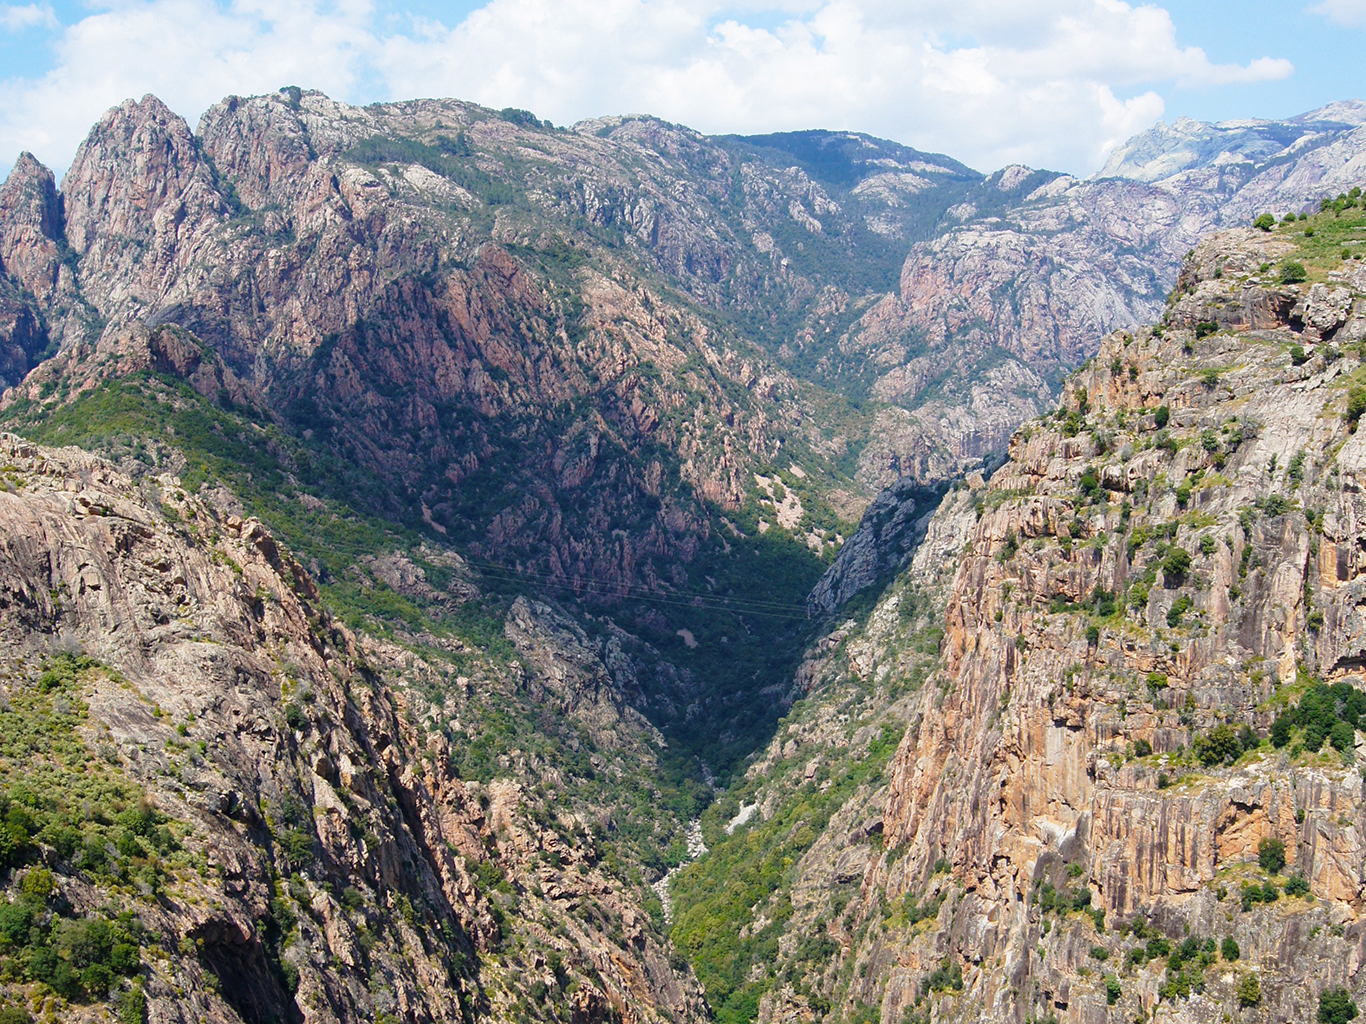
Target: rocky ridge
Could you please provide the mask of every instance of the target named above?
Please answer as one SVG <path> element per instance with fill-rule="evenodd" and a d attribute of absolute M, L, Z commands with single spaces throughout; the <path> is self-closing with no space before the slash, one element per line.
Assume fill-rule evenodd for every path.
<path fill-rule="evenodd" d="M 909 411 L 898 451 L 927 450 L 938 459 L 897 467 L 927 480 L 945 464 L 960 467 L 1003 447 L 1017 424 L 1051 406 L 1061 375 L 1088 358 L 1106 332 L 1150 322 L 1159 317 L 1186 252 L 1212 230 L 1250 224 L 1259 214 L 1309 211 L 1323 198 L 1357 187 L 1366 173 L 1366 105 L 1352 100 L 1285 121 L 1161 124 L 1118 147 L 1105 168 L 1090 180 L 1054 175 L 1025 179 L 1026 168 L 1007 168 L 984 181 L 971 201 L 953 209 L 937 237 L 915 243 L 901 271 L 900 285 L 850 325 L 829 357 L 836 361 L 866 361 L 877 368 L 871 393 Z M 887 481 L 888 459 L 873 446 L 860 469 L 863 479 Z"/>
<path fill-rule="evenodd" d="M 309 574 L 260 526 L 186 494 L 170 473 L 135 481 L 78 449 L 49 449 L 6 435 L 0 437 L 0 629 L 5 653 L 3 712 L 22 707 L 75 717 L 73 754 L 53 754 L 61 734 L 37 733 L 31 761 L 7 745 L 3 770 L 8 844 L 16 840 L 14 802 L 34 786 L 39 831 L 11 847 L 5 907 L 36 907 L 41 936 L 118 913 L 142 930 L 114 1002 L 139 994 L 152 1020 L 422 1021 L 528 1018 L 561 1012 L 582 1020 L 699 1020 L 703 1007 L 695 982 L 670 964 L 666 946 L 619 861 L 609 868 L 594 837 L 627 811 L 615 800 L 553 797 L 576 770 L 566 756 L 546 765 L 505 763 L 485 782 L 453 768 L 489 720 L 483 702 L 514 701 L 518 688 L 530 688 L 596 751 L 592 760 L 607 777 L 655 777 L 659 736 L 623 701 L 630 659 L 592 642 L 549 606 L 520 603 L 505 627 L 517 656 L 505 661 L 458 641 L 446 658 L 347 631 L 324 610 Z M 0 999 L 73 1019 L 103 1019 L 106 980 L 32 982 L 7 962 Z M 105 777 L 120 804 L 63 810 L 61 791 L 42 788 L 47 757 L 66 757 L 80 786 Z M 130 801 L 163 830 L 117 831 L 115 862 L 82 853 L 80 834 L 99 835 Z"/>

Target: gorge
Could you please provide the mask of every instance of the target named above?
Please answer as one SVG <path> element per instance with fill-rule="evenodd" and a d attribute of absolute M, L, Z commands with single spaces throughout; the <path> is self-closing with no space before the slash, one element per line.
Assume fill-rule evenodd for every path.
<path fill-rule="evenodd" d="M 354 107 L 296 87 L 214 104 L 194 130 L 153 96 L 112 109 L 92 130 L 62 180 L 25 154 L 0 190 L 0 859 L 0 1003 L 36 1019 L 150 1021 L 1177 1021 L 1305 1019 L 1366 995 L 1359 712 L 1365 710 L 1359 419 L 1366 410 L 1366 104 L 1345 101 L 1287 121 L 1162 125 L 1130 141 L 1090 180 L 1015 166 L 985 176 L 949 158 L 849 132 L 710 137 L 648 117 L 610 117 L 558 128 L 526 112 L 437 99 Z"/>

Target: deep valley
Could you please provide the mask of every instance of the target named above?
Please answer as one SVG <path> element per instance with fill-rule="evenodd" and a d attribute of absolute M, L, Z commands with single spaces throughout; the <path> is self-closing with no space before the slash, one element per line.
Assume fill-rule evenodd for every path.
<path fill-rule="evenodd" d="M 558 128 L 525 111 L 430 99 L 356 107 L 293 87 L 216 103 L 193 129 L 152 95 L 108 111 L 61 180 L 25 153 L 0 190 L 0 1009 L 0 1022 L 803 1021 L 883 1023 L 1342 1020 L 1366 994 L 1366 584 L 1366 446 L 1366 103 L 1344 102 L 1287 121 L 1157 125 L 1086 180 L 1016 165 L 985 175 L 944 156 L 845 131 L 711 137 L 649 117 L 610 117 Z"/>

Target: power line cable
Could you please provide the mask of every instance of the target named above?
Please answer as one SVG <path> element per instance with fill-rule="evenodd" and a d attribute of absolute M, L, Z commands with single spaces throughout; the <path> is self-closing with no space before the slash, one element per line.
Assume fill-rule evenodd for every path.
<path fill-rule="evenodd" d="M 676 607 L 698 608 L 790 619 L 807 619 L 806 607 L 783 602 L 764 601 L 760 599 L 728 598 L 709 594 L 680 592 L 666 595 L 637 584 L 605 585 L 587 578 L 569 578 L 534 570 L 517 568 L 500 563 L 462 556 L 467 563 L 492 580 L 515 583 L 538 582 L 603 597 L 633 598 Z"/>

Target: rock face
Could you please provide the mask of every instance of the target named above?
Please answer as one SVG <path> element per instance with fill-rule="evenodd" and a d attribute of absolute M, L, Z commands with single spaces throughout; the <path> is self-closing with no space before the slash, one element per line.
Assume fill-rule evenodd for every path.
<path fill-rule="evenodd" d="M 22 153 L 0 192 L 0 287 L 0 386 L 6 387 L 19 382 L 37 360 L 48 344 L 41 308 L 67 303 L 74 289 L 70 267 L 62 263 L 59 243 L 63 236 L 62 206 L 52 174 L 28 153 Z"/>
<path fill-rule="evenodd" d="M 863 723 L 905 722 L 905 733 L 884 778 L 844 797 L 773 896 L 757 902 L 752 929 L 776 919 L 778 955 L 762 984 L 761 1020 L 797 1020 L 831 1011 L 891 1020 L 1096 1021 L 1154 1015 L 1176 1021 L 1314 1019 L 1319 994 L 1340 985 L 1364 1000 L 1362 733 L 1310 753 L 1293 729 L 1274 746 L 1271 723 L 1321 682 L 1365 690 L 1360 479 L 1366 467 L 1360 431 L 1360 353 L 1337 347 L 1366 328 L 1366 291 L 1353 262 L 1324 281 L 1271 285 L 1267 267 L 1300 253 L 1304 236 L 1243 231 L 1214 236 L 1187 256 L 1165 325 L 1109 335 L 1092 363 L 1068 382 L 1063 408 L 1014 435 L 1008 462 L 985 482 L 948 494 L 907 571 L 863 624 L 845 623 L 814 648 L 803 672 L 809 698 L 752 769 L 746 799 L 772 821 L 732 841 L 754 845 L 825 790 L 801 785 L 800 763 L 813 783 L 864 755 L 844 752 Z M 923 675 L 923 605 L 937 592 L 943 610 L 939 674 Z M 1284 866 L 1262 860 L 1264 839 L 1284 844 Z M 829 939 L 832 959 L 812 961 L 808 949 Z M 1219 951 L 1228 936 L 1242 952 L 1237 960 Z M 713 856 L 736 856 L 722 839 Z"/>
<path fill-rule="evenodd" d="M 387 642 L 358 639 L 323 612 L 311 578 L 258 522 L 224 514 L 183 492 L 170 475 L 138 484 L 77 449 L 49 449 L 0 435 L 0 643 L 5 653 L 4 708 L 40 693 L 37 669 L 76 651 L 97 664 L 57 697 L 86 709 L 79 731 L 88 763 L 127 779 L 178 835 L 179 862 L 156 893 L 116 884 L 43 832 L 32 857 L 54 870 L 53 914 L 68 918 L 121 910 L 146 926 L 137 969 L 152 1020 L 432 1021 L 513 1018 L 541 978 L 576 1020 L 690 1020 L 703 1013 L 695 982 L 674 970 L 637 894 L 600 865 L 583 806 L 567 803 L 551 814 L 510 769 L 488 787 L 456 777 L 448 728 L 438 728 L 442 706 L 422 697 L 439 681 L 449 714 L 467 714 L 456 700 L 466 687 L 547 686 L 563 696 L 566 721 L 582 723 L 619 767 L 648 776 L 657 738 L 616 694 L 579 683 L 610 676 L 586 644 L 564 646 L 551 608 L 524 608 L 508 627 L 529 668 L 500 667 L 466 648 L 463 677 Z M 104 1019 L 97 1000 L 62 1010 L 64 1019 Z M 7 872 L 8 899 L 20 900 L 25 871 Z M 7 972 L 4 999 L 27 995 Z M 554 669 L 568 657 L 578 661 L 578 676 Z M 6 799 L 18 793 L 16 776 L 5 775 Z"/>
<path fill-rule="evenodd" d="M 858 529 L 844 544 L 830 567 L 808 597 L 808 612 L 813 616 L 833 613 L 858 592 L 892 576 L 907 564 L 924 534 L 929 512 L 938 504 L 939 494 L 916 484 L 911 479 L 903 479 L 877 496 L 865 512 Z"/>

